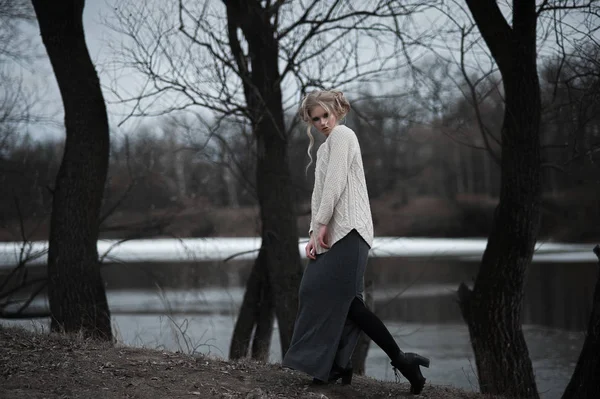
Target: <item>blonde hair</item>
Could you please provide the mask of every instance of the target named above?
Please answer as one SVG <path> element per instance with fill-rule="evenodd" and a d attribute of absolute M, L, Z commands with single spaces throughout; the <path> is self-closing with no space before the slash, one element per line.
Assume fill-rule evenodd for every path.
<path fill-rule="evenodd" d="M 314 144 L 314 138 L 311 132 L 312 123 L 310 113 L 313 108 L 320 105 L 326 112 L 334 114 L 338 121 L 344 118 L 350 110 L 350 104 L 342 92 L 338 90 L 334 90 L 322 91 L 316 90 L 304 96 L 299 109 L 299 114 L 301 118 L 307 125 L 307 134 L 309 138 L 309 145 L 307 151 L 310 161 L 306 168 L 307 173 L 313 161 L 311 151 Z"/>

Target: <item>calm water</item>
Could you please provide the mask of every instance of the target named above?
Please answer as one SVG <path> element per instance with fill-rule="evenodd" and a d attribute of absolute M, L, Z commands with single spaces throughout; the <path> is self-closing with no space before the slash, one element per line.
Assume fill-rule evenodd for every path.
<path fill-rule="evenodd" d="M 240 239 L 140 240 L 124 243 L 112 251 L 107 264 L 102 269 L 116 336 L 125 345 L 213 355 L 226 358 L 235 320 L 243 295 L 243 286 L 250 272 L 259 240 L 255 238 Z M 423 372 L 432 384 L 455 386 L 474 391 L 478 390 L 474 361 L 467 329 L 462 321 L 455 294 L 460 281 L 470 282 L 476 276 L 485 239 L 401 239 L 383 237 L 374 246 L 365 278 L 374 284 L 375 309 L 404 350 L 418 352 L 432 359 L 432 367 Z M 591 309 L 591 301 L 598 274 L 597 260 L 590 245 L 539 243 L 534 261 L 528 270 L 523 310 L 524 331 L 541 395 L 546 399 L 560 398 L 572 374 L 584 340 L 584 334 Z M 367 359 L 367 374 L 378 379 L 395 380 L 386 355 L 372 343 Z M 9 270 L 19 252 L 15 251 L 14 243 L 0 243 L 0 269 Z M 0 321 L 4 324 L 19 325 L 36 330 L 47 330 L 48 321 Z M 30 270 L 30 278 L 45 276 L 45 259 L 41 256 Z M 270 359 L 273 363 L 282 361 L 277 332 L 272 343 Z M 48 307 L 42 298 L 31 305 L 31 311 Z M 244 252 L 234 261 L 222 262 L 223 258 Z M 99 247 L 101 254 L 110 243 L 100 241 Z M 33 250 L 45 248 L 46 243 L 41 242 Z M 303 242 L 298 247 L 303 254 Z"/>
<path fill-rule="evenodd" d="M 242 288 L 209 288 L 197 290 L 160 291 L 113 291 L 108 293 L 109 304 L 113 313 L 114 330 L 119 340 L 126 345 L 177 351 L 203 353 L 226 358 L 237 311 L 243 294 Z M 469 390 L 477 391 L 474 359 L 470 345 L 467 329 L 462 322 L 432 323 L 403 322 L 389 319 L 384 321 L 404 350 L 418 352 L 432 359 L 432 367 L 423 373 L 432 384 L 456 386 Z M 524 329 L 540 392 L 543 398 L 552 399 L 560 397 L 574 369 L 584 338 L 584 333 L 549 328 L 533 325 L 525 325 Z M 367 375 L 384 380 L 395 380 L 386 355 L 372 343 L 367 360 Z M 413 287 L 403 293 L 408 299 L 421 293 L 423 297 L 438 297 L 455 285 L 431 285 Z M 47 329 L 47 320 L 35 321 L 0 321 L 4 324 L 20 325 L 30 329 Z M 277 363 L 281 360 L 278 337 L 276 333 L 272 343 L 270 360 Z M 384 301 L 390 297 L 390 291 L 377 291 L 374 296 Z M 45 301 L 38 301 L 33 307 L 45 307 Z"/>

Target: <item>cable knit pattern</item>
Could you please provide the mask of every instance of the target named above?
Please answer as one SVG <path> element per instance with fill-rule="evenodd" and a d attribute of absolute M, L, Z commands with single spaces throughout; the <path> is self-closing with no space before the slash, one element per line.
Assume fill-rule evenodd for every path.
<path fill-rule="evenodd" d="M 325 142 L 318 149 L 315 170 L 315 181 L 311 203 L 311 219 L 309 235 L 318 231 L 319 224 L 328 225 L 329 243 L 330 247 L 349 233 L 352 229 L 356 229 L 369 246 L 372 246 L 374 232 L 371 212 L 360 147 L 355 132 L 346 126 L 338 125 L 332 129 Z M 323 248 L 316 242 L 317 255 L 328 251 Z"/>

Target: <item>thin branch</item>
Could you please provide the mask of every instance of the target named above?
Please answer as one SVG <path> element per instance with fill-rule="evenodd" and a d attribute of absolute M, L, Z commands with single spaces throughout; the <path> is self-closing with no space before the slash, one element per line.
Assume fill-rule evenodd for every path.
<path fill-rule="evenodd" d="M 586 3 L 582 4 L 574 4 L 578 2 L 575 0 L 571 1 L 574 3 L 571 5 L 556 5 L 555 3 L 552 5 L 549 4 L 549 0 L 544 0 L 537 10 L 536 15 L 539 16 L 543 13 L 548 11 L 569 10 L 584 10 L 586 9 L 591 10 L 592 5 L 598 1 L 596 0 L 591 0 Z"/>
<path fill-rule="evenodd" d="M 479 129 L 485 145 L 485 147 L 492 158 L 499 166 L 500 160 L 499 156 L 495 153 L 491 147 L 488 137 L 490 135 L 489 130 L 485 124 L 482 117 L 477 94 L 475 86 L 471 81 L 465 68 L 464 58 L 465 54 L 464 47 L 464 39 L 468 31 L 463 31 L 461 37 L 460 69 L 467 84 L 470 90 L 472 105 L 474 109 Z M 498 144 L 500 144 L 498 139 L 494 138 L 494 141 Z"/>

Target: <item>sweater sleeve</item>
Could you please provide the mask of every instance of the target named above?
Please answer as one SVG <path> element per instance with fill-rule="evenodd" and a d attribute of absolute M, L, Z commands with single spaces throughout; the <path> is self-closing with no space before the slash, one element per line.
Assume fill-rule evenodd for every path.
<path fill-rule="evenodd" d="M 348 175 L 354 154 L 352 150 L 353 146 L 353 132 L 344 130 L 332 132 L 328 138 L 329 144 L 329 157 L 322 191 L 322 195 L 315 221 L 323 225 L 327 225 L 332 217 L 336 205 L 347 185 L 348 179 Z"/>

